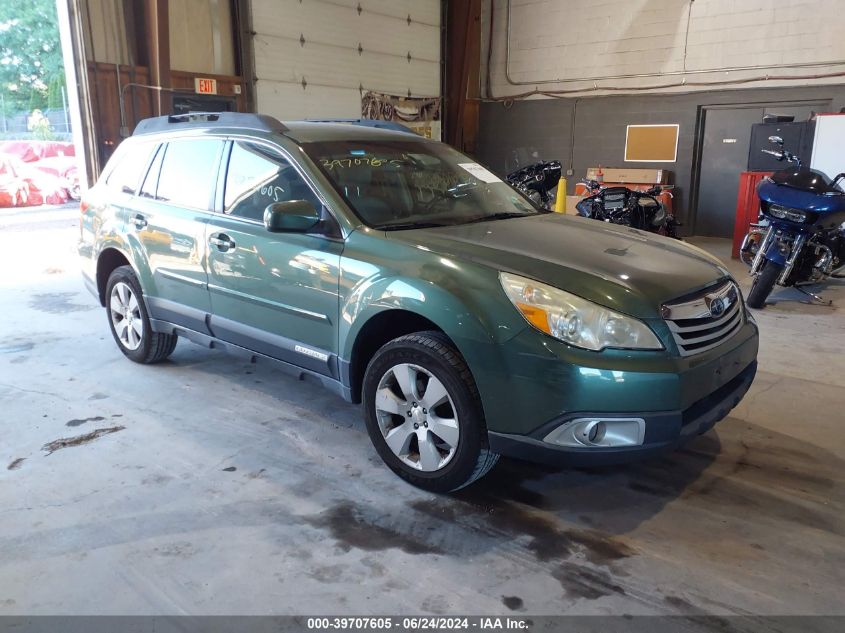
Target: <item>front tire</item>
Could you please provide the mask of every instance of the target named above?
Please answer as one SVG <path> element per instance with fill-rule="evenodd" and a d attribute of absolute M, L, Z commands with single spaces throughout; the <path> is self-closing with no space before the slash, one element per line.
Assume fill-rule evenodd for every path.
<path fill-rule="evenodd" d="M 482 407 L 476 385 L 464 360 L 446 337 L 438 332 L 421 332 L 396 338 L 382 347 L 369 363 L 364 377 L 363 392 L 364 417 L 369 435 L 378 453 L 387 466 L 400 477 L 419 488 L 438 493 L 453 492 L 468 485 L 486 474 L 497 462 L 498 454 L 489 451 Z"/>
<path fill-rule="evenodd" d="M 177 335 L 158 333 L 153 331 L 143 298 L 143 291 L 131 266 L 120 266 L 113 271 L 109 277 L 106 288 L 106 308 L 110 329 L 119 349 L 129 359 L 142 364 L 151 364 L 161 362 L 171 355 L 175 348 L 178 339 Z"/>
<path fill-rule="evenodd" d="M 755 309 L 761 309 L 765 307 L 766 300 L 783 270 L 783 266 L 774 263 L 770 261 L 766 260 L 763 264 L 762 270 L 755 278 L 748 296 L 747 303 L 748 306 Z"/>

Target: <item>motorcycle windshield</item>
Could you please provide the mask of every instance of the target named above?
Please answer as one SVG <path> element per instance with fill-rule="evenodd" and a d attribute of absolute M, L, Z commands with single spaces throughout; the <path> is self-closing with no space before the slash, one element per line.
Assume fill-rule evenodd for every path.
<path fill-rule="evenodd" d="M 776 204 L 787 207 L 820 213 L 839 213 L 845 211 L 845 194 L 838 192 L 832 194 L 825 191 L 821 192 L 800 188 L 790 185 L 779 184 L 773 179 L 764 179 L 757 185 L 757 192 L 761 201 L 770 204 Z"/>
<path fill-rule="evenodd" d="M 780 171 L 775 173 L 770 177 L 772 182 L 778 185 L 790 187 L 819 194 L 829 194 L 844 195 L 841 190 L 832 186 L 832 180 L 827 175 L 817 170 L 805 169 L 793 169 Z"/>

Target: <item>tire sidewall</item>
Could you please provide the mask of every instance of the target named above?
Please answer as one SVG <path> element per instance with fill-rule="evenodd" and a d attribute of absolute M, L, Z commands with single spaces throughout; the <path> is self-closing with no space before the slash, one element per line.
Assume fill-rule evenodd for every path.
<path fill-rule="evenodd" d="M 750 308 L 759 309 L 764 308 L 768 297 L 771 293 L 775 286 L 778 278 L 783 270 L 783 266 L 765 260 L 761 270 L 755 277 L 750 290 L 746 302 Z"/>
<path fill-rule="evenodd" d="M 122 353 L 130 359 L 136 362 L 143 363 L 148 356 L 153 341 L 151 324 L 147 311 L 142 290 L 135 274 L 130 266 L 122 266 L 115 269 L 110 275 L 107 283 L 105 296 L 106 302 L 106 311 L 109 327 L 116 344 Z M 130 286 L 137 299 L 144 329 L 141 344 L 134 350 L 127 349 L 120 341 L 113 323 L 110 306 L 112 289 L 120 281 Z"/>
<path fill-rule="evenodd" d="M 477 392 L 465 382 L 458 370 L 436 352 L 418 343 L 401 339 L 387 344 L 378 351 L 367 368 L 364 379 L 362 405 L 365 410 L 365 421 L 369 435 L 382 460 L 398 475 L 414 485 L 435 492 L 447 492 L 462 486 L 473 474 L 482 446 L 482 436 L 485 429 Z M 460 435 L 457 449 L 449 463 L 440 470 L 432 472 L 419 471 L 407 465 L 396 456 L 384 440 L 375 411 L 375 395 L 381 378 L 392 367 L 402 363 L 408 363 L 421 367 L 435 376 L 444 384 L 455 407 L 459 422 Z M 452 353 L 458 355 L 457 351 L 450 347 Z"/>

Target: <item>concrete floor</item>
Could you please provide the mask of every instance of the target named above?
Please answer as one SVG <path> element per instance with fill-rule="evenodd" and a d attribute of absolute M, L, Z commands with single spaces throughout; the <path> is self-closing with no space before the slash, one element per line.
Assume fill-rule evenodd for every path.
<path fill-rule="evenodd" d="M 843 614 L 842 571 L 845 566 L 845 391 L 845 284 L 831 284 L 823 291 L 838 307 L 826 308 L 800 304 L 794 291 L 779 292 L 779 302 L 757 315 L 762 332 L 759 374 L 749 395 L 730 418 L 683 450 L 659 461 L 599 471 L 551 470 L 504 459 L 487 480 L 453 498 L 429 495 L 404 484 L 381 465 L 365 433 L 359 411 L 317 387 L 290 379 L 267 365 L 249 363 L 181 341 L 170 363 L 148 368 L 124 360 L 111 339 L 103 310 L 83 288 L 72 250 L 77 231 L 74 210 L 0 215 L 0 411 L 0 614 L 210 614 L 365 613 L 700 614 Z M 99 431 L 99 437 L 49 453 L 46 444 Z M 726 241 L 701 242 L 719 255 L 727 254 Z M 731 262 L 739 280 L 748 281 L 743 268 Z"/>

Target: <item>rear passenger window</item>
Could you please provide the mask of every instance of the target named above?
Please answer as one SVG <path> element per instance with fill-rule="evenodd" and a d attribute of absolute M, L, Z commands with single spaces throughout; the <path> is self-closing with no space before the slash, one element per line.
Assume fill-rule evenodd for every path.
<path fill-rule="evenodd" d="M 234 141 L 230 155 L 225 186 L 224 205 L 225 213 L 262 222 L 265 209 L 270 203 L 293 200 L 306 200 L 319 210 L 323 205 L 301 176 L 282 154 L 263 145 L 239 141 Z"/>
<path fill-rule="evenodd" d="M 153 145 L 146 143 L 142 144 L 135 144 L 125 149 L 117 159 L 117 163 L 106 178 L 106 185 L 111 189 L 125 193 L 134 194 L 150 155 Z"/>
<path fill-rule="evenodd" d="M 168 142 L 162 161 L 156 194 L 158 200 L 176 205 L 201 209 L 209 209 L 215 187 L 219 157 L 224 141 L 215 139 L 188 139 Z"/>

